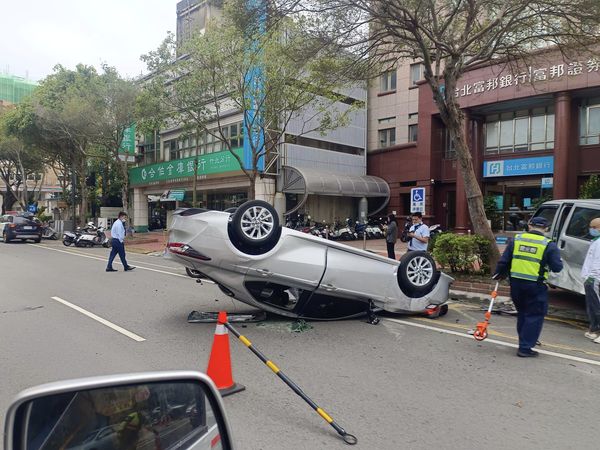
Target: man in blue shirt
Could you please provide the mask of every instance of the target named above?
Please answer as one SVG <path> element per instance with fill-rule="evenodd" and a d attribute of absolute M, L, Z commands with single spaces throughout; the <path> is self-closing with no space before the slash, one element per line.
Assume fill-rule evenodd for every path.
<path fill-rule="evenodd" d="M 411 238 L 408 245 L 408 251 L 427 251 L 430 235 L 430 231 L 427 225 L 422 222 L 422 213 L 416 212 L 411 214 L 411 219 L 413 224 L 409 230 L 408 237 Z"/>
<path fill-rule="evenodd" d="M 125 271 L 130 271 L 136 268 L 127 264 L 124 245 L 125 233 L 125 223 L 127 220 L 127 214 L 121 210 L 118 215 L 118 220 L 115 221 L 111 229 L 111 241 L 112 246 L 106 270 L 106 272 L 114 272 L 118 271 L 111 266 L 117 254 L 119 255 L 121 261 Z"/>

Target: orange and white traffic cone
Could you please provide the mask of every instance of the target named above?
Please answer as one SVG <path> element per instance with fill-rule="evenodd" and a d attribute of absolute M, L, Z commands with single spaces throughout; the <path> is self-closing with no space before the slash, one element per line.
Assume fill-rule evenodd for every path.
<path fill-rule="evenodd" d="M 229 340 L 228 331 L 224 324 L 228 322 L 226 312 L 223 311 L 218 313 L 217 324 L 212 347 L 207 370 L 207 374 L 214 382 L 222 396 L 226 396 L 246 389 L 243 385 L 238 384 L 233 381 L 231 364 Z"/>

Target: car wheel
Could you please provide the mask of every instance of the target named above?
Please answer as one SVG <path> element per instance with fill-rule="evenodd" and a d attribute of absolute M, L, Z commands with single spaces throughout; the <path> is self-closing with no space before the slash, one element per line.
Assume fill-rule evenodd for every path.
<path fill-rule="evenodd" d="M 432 291 L 439 278 L 439 272 L 433 259 L 430 254 L 424 251 L 410 251 L 401 257 L 398 272 L 398 280 L 401 290 L 407 295 L 411 297 L 421 297 Z"/>
<path fill-rule="evenodd" d="M 72 241 L 65 239 L 64 238 L 63 243 L 66 246 L 70 246 L 72 245 Z"/>
<path fill-rule="evenodd" d="M 8 235 L 6 231 L 3 234 L 3 242 L 7 244 L 8 243 L 10 242 L 10 238 L 9 240 Z"/>
<path fill-rule="evenodd" d="M 233 233 L 242 245 L 255 248 L 270 244 L 279 235 L 280 227 L 278 215 L 275 209 L 269 203 L 259 200 L 253 200 L 245 203 L 238 208 L 231 218 L 231 225 Z"/>

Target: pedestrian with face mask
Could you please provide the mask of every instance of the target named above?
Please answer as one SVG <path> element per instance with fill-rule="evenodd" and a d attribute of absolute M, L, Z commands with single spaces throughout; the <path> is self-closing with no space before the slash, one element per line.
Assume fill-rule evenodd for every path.
<path fill-rule="evenodd" d="M 128 215 L 123 211 L 118 213 L 118 219 L 113 224 L 111 230 L 111 242 L 112 246 L 106 270 L 106 272 L 116 272 L 117 270 L 113 268 L 112 264 L 117 254 L 119 255 L 121 261 L 125 271 L 130 271 L 136 268 L 128 264 L 126 260 L 124 241 L 126 233 L 125 229 L 125 225 Z"/>
<path fill-rule="evenodd" d="M 585 296 L 586 302 L 586 309 L 589 321 L 589 330 L 585 333 L 585 337 L 590 339 L 594 342 L 600 344 L 600 238 L 600 218 L 594 218 L 589 225 L 589 234 L 593 239 L 588 251 L 582 267 L 581 275 L 584 281 Z"/>

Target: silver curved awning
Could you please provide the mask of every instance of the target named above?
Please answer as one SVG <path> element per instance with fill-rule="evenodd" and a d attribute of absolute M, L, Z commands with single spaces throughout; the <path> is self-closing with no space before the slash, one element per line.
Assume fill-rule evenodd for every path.
<path fill-rule="evenodd" d="M 294 212 L 304 204 L 308 196 L 312 194 L 316 195 L 356 197 L 360 198 L 364 197 L 369 198 L 377 197 L 381 199 L 376 210 L 368 212 L 373 215 L 385 206 L 390 196 L 390 188 L 386 181 L 378 177 L 366 175 L 352 175 L 338 174 L 310 169 L 287 166 L 283 166 L 283 193 L 302 194 L 303 198 L 293 210 L 285 212 L 289 214 Z"/>

